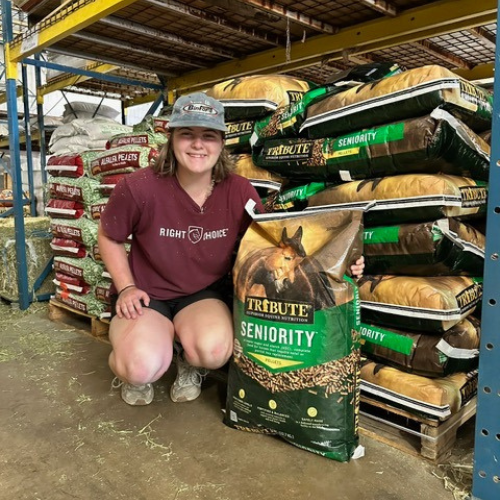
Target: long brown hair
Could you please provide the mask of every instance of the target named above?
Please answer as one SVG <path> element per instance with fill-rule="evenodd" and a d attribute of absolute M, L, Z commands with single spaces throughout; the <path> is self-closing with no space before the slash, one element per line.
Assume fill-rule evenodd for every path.
<path fill-rule="evenodd" d="M 160 175 L 165 176 L 174 176 L 177 169 L 177 160 L 174 153 L 173 146 L 173 141 L 169 139 L 163 146 L 156 160 L 152 166 L 153 170 Z M 234 168 L 234 163 L 224 146 L 216 163 L 213 168 L 213 180 L 217 183 L 227 178 L 230 173 Z M 170 137 L 174 134 L 176 129 L 171 129 Z"/>

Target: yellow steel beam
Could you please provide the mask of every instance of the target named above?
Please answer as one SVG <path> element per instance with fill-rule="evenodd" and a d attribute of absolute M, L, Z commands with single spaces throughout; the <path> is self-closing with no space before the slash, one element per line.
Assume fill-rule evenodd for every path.
<path fill-rule="evenodd" d="M 465 69 L 454 69 L 453 71 L 457 74 L 468 80 L 480 80 L 492 78 L 494 77 L 494 63 L 488 63 L 484 64 L 478 65 L 473 68 L 469 70 Z"/>
<path fill-rule="evenodd" d="M 289 71 L 316 64 L 326 59 L 341 58 L 344 50 L 349 49 L 350 53 L 356 54 L 372 51 L 424 39 L 429 37 L 496 22 L 497 0 L 444 0 L 406 11 L 393 18 L 383 18 L 340 30 L 337 34 L 316 36 L 305 41 L 296 42 L 291 45 L 290 56 L 287 61 L 287 48 L 273 49 L 235 60 L 222 63 L 211 68 L 188 73 L 181 77 L 168 79 L 167 88 L 184 93 L 228 78 L 256 73 L 279 72 Z"/>
<path fill-rule="evenodd" d="M 0 139 L 0 148 L 5 148 L 9 147 L 9 137 L 5 137 Z M 31 132 L 31 140 L 34 142 L 39 141 L 40 137 L 40 134 L 38 130 Z M 22 132 L 19 137 L 19 143 L 23 145 L 26 141 L 26 135 Z"/>
<path fill-rule="evenodd" d="M 10 61 L 19 61 L 26 57 L 39 52 L 67 36 L 80 30 L 96 22 L 100 19 L 111 14 L 133 3 L 138 0 L 94 0 L 93 2 L 84 4 L 80 7 L 76 8 L 70 4 L 67 6 L 62 6 L 51 16 L 49 16 L 26 32 L 21 36 L 16 37 L 11 44 L 11 48 Z"/>
<path fill-rule="evenodd" d="M 146 95 L 145 95 L 133 98 L 134 99 L 128 99 L 124 101 L 125 107 L 130 107 L 138 105 L 150 103 L 155 101 L 159 94 L 157 93 L 151 93 Z"/>
<path fill-rule="evenodd" d="M 11 51 L 11 47 L 9 43 L 4 44 L 5 70 L 5 75 L 7 79 L 13 79 L 18 80 L 18 70 L 16 62 L 12 62 Z"/>
<path fill-rule="evenodd" d="M 0 104 L 3 104 L 7 102 L 7 96 L 5 92 L 1 92 L 3 93 L 0 93 Z M 23 94 L 23 90 L 21 85 L 16 88 L 16 92 L 17 98 L 22 98 Z"/>
<path fill-rule="evenodd" d="M 38 90 L 38 95 L 43 96 L 55 91 L 63 89 L 88 80 L 93 78 L 90 76 L 65 74 L 58 77 L 57 81 L 43 85 Z M 102 74 L 105 74 L 115 70 L 119 69 L 119 66 L 101 63 L 97 64 L 93 63 L 82 69 Z"/>

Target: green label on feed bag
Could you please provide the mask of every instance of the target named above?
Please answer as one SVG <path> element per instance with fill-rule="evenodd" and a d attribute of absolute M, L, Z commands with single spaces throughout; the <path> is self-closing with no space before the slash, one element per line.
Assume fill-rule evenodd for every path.
<path fill-rule="evenodd" d="M 387 243 L 399 243 L 399 234 L 400 226 L 392 226 L 386 227 L 371 228 L 363 231 L 363 241 L 365 245 Z"/>
<path fill-rule="evenodd" d="M 252 297 L 247 297 L 246 303 L 237 302 L 235 314 L 235 334 L 243 349 L 244 354 L 272 373 L 276 373 L 310 367 L 343 357 L 350 353 L 353 340 L 351 330 L 354 317 L 354 306 L 352 302 L 328 309 L 314 311 L 312 304 L 293 302 L 289 302 Z M 341 332 L 348 332 L 348 340 Z"/>
<path fill-rule="evenodd" d="M 290 201 L 305 200 L 311 196 L 325 189 L 328 185 L 323 182 L 318 182 L 314 183 L 311 183 L 286 190 L 282 193 L 280 193 L 277 199 L 277 203 L 285 203 Z"/>
<path fill-rule="evenodd" d="M 362 340 L 364 340 L 363 350 L 371 351 L 370 350 L 367 344 L 375 344 L 405 355 L 409 355 L 411 353 L 413 346 L 413 341 L 411 338 L 386 330 L 382 328 L 362 323 L 360 329 Z"/>
<path fill-rule="evenodd" d="M 362 131 L 346 135 L 336 139 L 333 144 L 333 149 L 338 150 L 356 147 L 365 147 L 370 145 L 381 144 L 400 140 L 404 138 L 404 122 L 391 125 L 385 126 Z"/>

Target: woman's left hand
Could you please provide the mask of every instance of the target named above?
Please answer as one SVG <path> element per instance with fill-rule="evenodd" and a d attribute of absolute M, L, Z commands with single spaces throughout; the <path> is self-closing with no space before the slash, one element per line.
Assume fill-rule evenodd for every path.
<path fill-rule="evenodd" d="M 351 273 L 354 278 L 360 278 L 363 276 L 363 272 L 365 267 L 365 261 L 364 256 L 361 256 L 351 267 Z"/>

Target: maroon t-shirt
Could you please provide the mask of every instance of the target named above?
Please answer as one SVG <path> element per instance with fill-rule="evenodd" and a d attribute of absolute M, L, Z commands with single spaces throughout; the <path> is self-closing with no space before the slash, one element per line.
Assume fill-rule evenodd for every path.
<path fill-rule="evenodd" d="M 201 290 L 228 274 L 231 269 L 232 256 L 239 234 L 246 230 L 252 220 L 245 210 L 245 205 L 250 198 L 257 202 L 257 212 L 264 212 L 258 193 L 246 178 L 231 173 L 228 178 L 214 186 L 212 193 L 201 209 L 180 185 L 176 177 L 159 176 L 149 167 L 128 175 L 118 182 L 100 218 L 103 229 L 107 236 L 118 242 L 125 242 L 129 235 L 133 235 L 129 261 L 136 285 L 147 292 L 151 298 L 165 300 L 191 294 Z"/>

